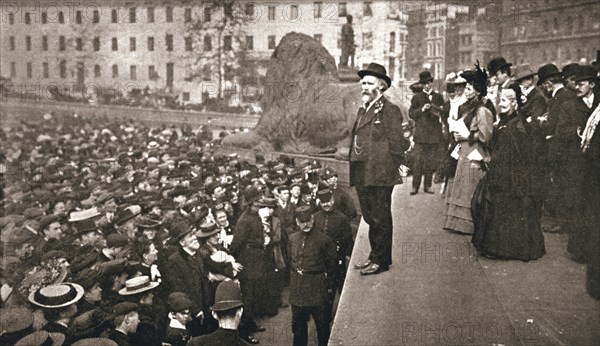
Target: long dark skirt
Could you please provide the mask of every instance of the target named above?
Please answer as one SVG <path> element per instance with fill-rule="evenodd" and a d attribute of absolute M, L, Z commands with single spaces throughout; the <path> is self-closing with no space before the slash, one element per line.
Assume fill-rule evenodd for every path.
<path fill-rule="evenodd" d="M 526 261 L 541 258 L 545 253 L 544 237 L 541 228 L 540 220 L 541 214 L 541 204 L 538 199 L 527 196 L 517 196 L 489 193 L 487 198 L 483 198 L 475 216 L 477 220 L 472 242 L 481 255 L 502 259 L 514 259 Z"/>

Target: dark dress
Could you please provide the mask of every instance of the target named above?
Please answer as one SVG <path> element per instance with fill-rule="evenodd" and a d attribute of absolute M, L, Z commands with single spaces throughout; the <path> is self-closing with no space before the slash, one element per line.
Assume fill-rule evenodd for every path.
<path fill-rule="evenodd" d="M 535 163 L 531 137 L 526 130 L 524 119 L 515 112 L 509 116 L 505 115 L 499 123 L 492 142 L 491 159 L 488 173 L 483 184 L 483 199 L 478 207 L 474 208 L 475 230 L 472 240 L 476 249 L 484 256 L 506 259 L 516 259 L 526 261 L 541 258 L 545 253 L 544 238 L 542 233 L 540 221 L 541 211 L 541 200 L 539 192 L 537 167 Z"/>

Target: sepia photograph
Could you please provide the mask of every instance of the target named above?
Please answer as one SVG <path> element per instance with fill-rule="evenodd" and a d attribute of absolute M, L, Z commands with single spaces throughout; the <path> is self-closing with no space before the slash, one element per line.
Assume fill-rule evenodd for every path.
<path fill-rule="evenodd" d="M 322 0 L 0 0 L 0 346 L 170 346 L 235 345 L 296 346 L 479 345 L 492 346 L 535 345 L 600 346 L 600 133 L 595 133 L 600 121 L 600 3 L 596 0 Z"/>

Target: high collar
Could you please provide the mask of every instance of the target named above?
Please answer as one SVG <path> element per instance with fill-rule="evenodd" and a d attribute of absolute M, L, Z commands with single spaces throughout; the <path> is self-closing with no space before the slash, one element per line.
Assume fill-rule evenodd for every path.
<path fill-rule="evenodd" d="M 368 112 L 372 105 L 376 103 L 377 101 L 383 97 L 383 93 L 380 94 L 380 95 L 369 103 L 365 109 L 365 113 Z"/>

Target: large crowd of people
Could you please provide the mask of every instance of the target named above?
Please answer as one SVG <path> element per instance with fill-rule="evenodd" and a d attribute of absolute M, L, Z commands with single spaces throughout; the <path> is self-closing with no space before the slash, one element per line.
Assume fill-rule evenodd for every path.
<path fill-rule="evenodd" d="M 273 316 L 291 303 L 294 343 L 307 343 L 307 323 L 311 315 L 318 321 L 319 344 L 327 344 L 335 294 L 342 286 L 353 243 L 351 224 L 358 216 L 353 200 L 346 190 L 338 187 L 336 170 L 309 159 L 299 163 L 287 156 L 268 161 L 258 154 L 251 163 L 233 154 L 215 154 L 208 134 L 186 125 L 154 127 L 141 123 L 86 118 L 76 115 L 47 113 L 36 123 L 19 122 L 1 132 L 2 153 L 1 282 L 1 345 L 105 345 L 196 345 L 219 337 L 196 339 L 216 332 L 226 338 L 230 329 L 237 329 L 244 343 L 259 344 L 255 333 L 266 330 L 256 322 L 263 316 Z M 231 282 L 237 285 L 243 299 L 219 301 L 218 287 L 224 282 L 228 285 L 224 292 L 235 295 Z M 281 293 L 289 285 L 289 300 Z"/>

